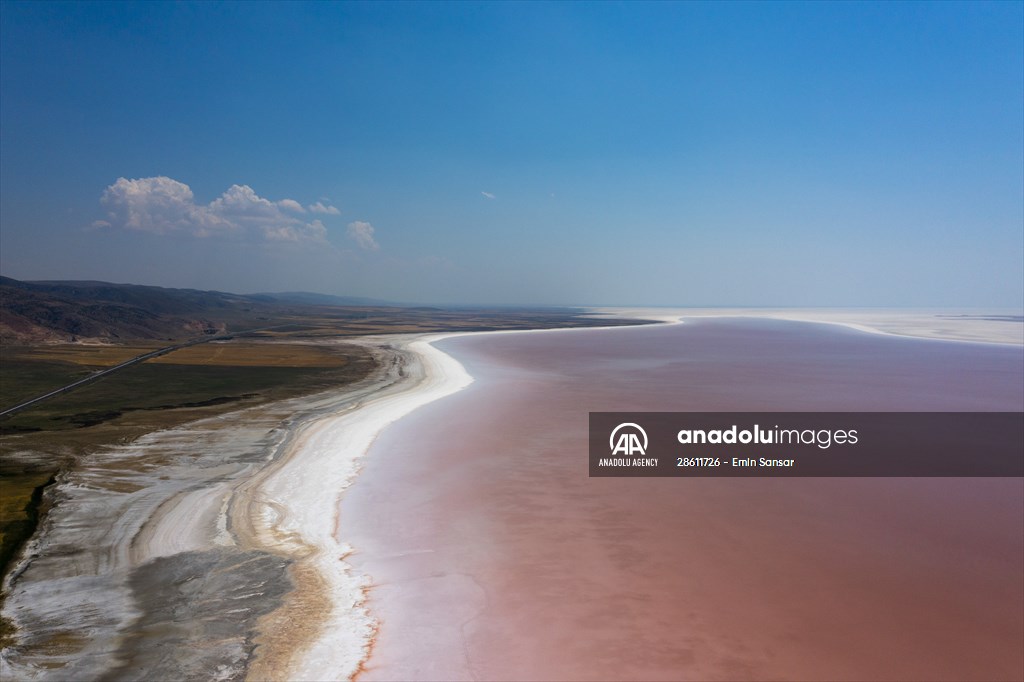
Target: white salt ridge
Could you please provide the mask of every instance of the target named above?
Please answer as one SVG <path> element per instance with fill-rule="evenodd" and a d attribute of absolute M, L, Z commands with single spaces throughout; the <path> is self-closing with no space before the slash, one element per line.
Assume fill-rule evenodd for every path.
<path fill-rule="evenodd" d="M 315 553 L 309 560 L 328 585 L 327 596 L 331 601 L 329 615 L 316 640 L 308 646 L 289 672 L 289 678 L 301 680 L 347 679 L 354 675 L 368 654 L 376 624 L 364 605 L 364 590 L 371 584 L 368 576 L 354 575 L 344 558 L 353 549 L 339 539 L 339 509 L 340 497 L 359 471 L 359 460 L 385 427 L 421 406 L 462 389 L 474 381 L 459 362 L 429 344 L 443 335 L 423 338 L 410 342 L 406 348 L 418 358 L 419 368 L 413 364 L 407 368 L 421 376 L 403 391 L 370 400 L 353 411 L 319 420 L 309 425 L 300 436 L 300 443 L 283 466 L 260 485 L 257 495 L 265 503 L 263 521 L 274 536 L 294 539 L 294 549 L 315 547 Z"/>

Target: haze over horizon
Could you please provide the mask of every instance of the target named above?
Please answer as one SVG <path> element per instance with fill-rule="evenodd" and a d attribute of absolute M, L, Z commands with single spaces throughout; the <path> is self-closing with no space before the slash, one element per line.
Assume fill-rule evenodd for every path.
<path fill-rule="evenodd" d="M 0 19 L 0 274 L 20 279 L 87 279 L 244 293 L 301 290 L 408 302 L 482 304 L 1024 307 L 1024 3 L 385 3 L 38 3 L 3 1 Z"/>

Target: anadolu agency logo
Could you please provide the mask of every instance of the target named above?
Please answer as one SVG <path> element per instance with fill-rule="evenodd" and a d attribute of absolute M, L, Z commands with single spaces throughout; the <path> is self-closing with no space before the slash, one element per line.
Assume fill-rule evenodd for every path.
<path fill-rule="evenodd" d="M 645 456 L 648 445 L 648 437 L 643 428 L 634 423 L 621 423 L 612 430 L 609 440 L 609 445 L 612 455 L 637 456 Z"/>
<path fill-rule="evenodd" d="M 609 437 L 609 448 L 611 456 L 598 459 L 598 467 L 657 467 L 658 459 L 645 457 L 649 444 L 647 432 L 638 424 L 631 422 L 621 423 L 612 430 Z"/>

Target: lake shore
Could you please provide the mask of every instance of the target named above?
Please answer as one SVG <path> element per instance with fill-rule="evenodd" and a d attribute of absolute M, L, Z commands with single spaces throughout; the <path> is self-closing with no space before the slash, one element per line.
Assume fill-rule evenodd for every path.
<path fill-rule="evenodd" d="M 346 574 L 339 561 L 348 549 L 327 532 L 338 521 L 320 523 L 319 514 L 334 519 L 337 497 L 358 468 L 355 461 L 381 427 L 404 411 L 436 396 L 447 359 L 423 343 L 438 332 L 371 335 L 314 341 L 313 345 L 360 345 L 377 360 L 369 375 L 344 386 L 173 425 L 113 445 L 105 444 L 82 454 L 42 493 L 42 522 L 5 577 L 3 615 L 6 624 L 0 657 L 0 673 L 15 679 L 57 679 L 129 675 L 163 678 L 198 676 L 220 679 L 292 677 L 297 660 L 309 676 L 310 663 L 299 655 L 315 650 L 317 634 L 355 614 L 342 667 L 356 668 L 375 625 L 357 611 L 362 589 L 356 581 L 336 590 Z M 45 460 L 47 452 L 27 450 L 16 454 L 28 461 Z M 325 497 L 315 500 L 292 486 L 296 481 Z M 511 315 L 500 324 L 523 325 L 522 315 Z M 595 322 L 565 318 L 568 325 L 595 326 Z M 537 325 L 552 324 L 551 315 L 540 315 Z M 321 534 L 314 545 L 303 531 Z M 335 438 L 339 424 L 345 437 Z"/>

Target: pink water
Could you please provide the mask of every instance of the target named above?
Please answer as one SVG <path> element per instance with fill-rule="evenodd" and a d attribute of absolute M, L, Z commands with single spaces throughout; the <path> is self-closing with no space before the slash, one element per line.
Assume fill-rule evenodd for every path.
<path fill-rule="evenodd" d="M 677 410 L 939 411 L 1024 409 L 1024 352 L 1016 348 L 883 337 L 830 326 L 768 321 L 708 320 L 680 326 L 461 337 L 439 343 L 479 379 L 469 389 L 418 410 L 381 434 L 342 506 L 342 533 L 359 551 L 349 560 L 375 580 L 368 604 L 382 626 L 362 680 L 463 679 L 501 680 L 748 679 L 1024 679 L 1024 479 L 589 479 L 586 472 L 588 411 Z"/>

